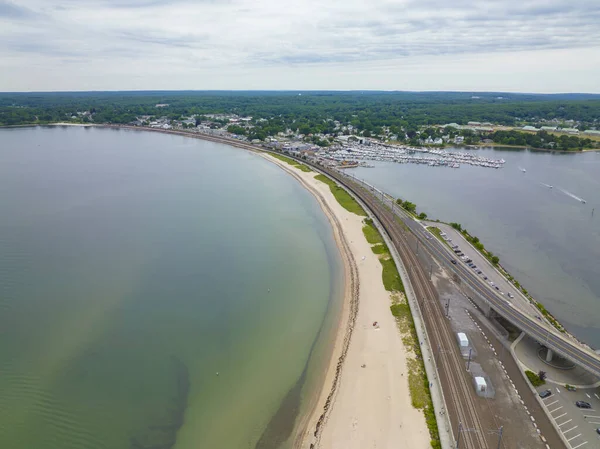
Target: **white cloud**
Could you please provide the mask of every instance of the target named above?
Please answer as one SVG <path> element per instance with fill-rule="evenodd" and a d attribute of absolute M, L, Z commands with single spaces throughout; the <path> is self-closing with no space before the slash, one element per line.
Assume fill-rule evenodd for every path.
<path fill-rule="evenodd" d="M 477 2 L 461 0 L 347 0 L 343 1 L 299 0 L 285 4 L 277 0 L 57 0 L 51 3 L 43 0 L 0 1 L 0 90 L 237 89 L 369 89 L 560 91 L 600 92 L 595 75 L 600 67 L 600 4 L 597 0 L 580 0 L 576 5 L 554 0 L 490 0 Z"/>

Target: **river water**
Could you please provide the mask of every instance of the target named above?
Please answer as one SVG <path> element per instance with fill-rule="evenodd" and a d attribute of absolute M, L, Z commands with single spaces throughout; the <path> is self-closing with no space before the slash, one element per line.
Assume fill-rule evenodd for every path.
<path fill-rule="evenodd" d="M 315 199 L 287 174 L 255 154 L 214 143 L 177 136 L 121 130 L 55 127 L 0 130 L 0 447 L 16 449 L 85 448 L 138 449 L 253 448 L 260 439 L 263 448 L 284 446 L 297 414 L 312 395 L 303 385 L 318 385 L 339 303 L 343 273 L 331 228 Z"/>
<path fill-rule="evenodd" d="M 374 168 L 360 168 L 349 170 L 355 175 L 393 195 L 417 204 L 419 212 L 425 212 L 431 218 L 460 223 L 473 235 L 478 236 L 485 246 L 500 257 L 501 263 L 533 296 L 539 300 L 576 336 L 596 348 L 600 348 L 600 153 L 568 154 L 537 152 L 526 150 L 488 149 L 474 150 L 484 157 L 506 160 L 504 169 L 493 169 L 462 165 L 459 169 L 384 162 L 369 162 Z M 575 198 L 585 199 L 585 205 Z"/>

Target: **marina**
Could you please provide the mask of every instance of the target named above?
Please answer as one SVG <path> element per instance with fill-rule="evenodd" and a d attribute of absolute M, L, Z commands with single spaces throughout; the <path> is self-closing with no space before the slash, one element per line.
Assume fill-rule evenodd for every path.
<path fill-rule="evenodd" d="M 505 163 L 504 159 L 493 159 L 478 155 L 474 152 L 455 151 L 433 148 L 420 148 L 374 143 L 349 145 L 340 148 L 321 151 L 316 155 L 337 162 L 341 168 L 360 165 L 366 167 L 365 161 L 376 161 L 393 162 L 403 164 L 418 164 L 436 167 L 460 168 L 461 164 L 496 169 L 502 168 Z"/>

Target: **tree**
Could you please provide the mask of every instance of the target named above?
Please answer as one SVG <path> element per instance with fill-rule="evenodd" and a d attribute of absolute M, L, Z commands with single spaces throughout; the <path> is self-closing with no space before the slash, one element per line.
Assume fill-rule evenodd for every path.
<path fill-rule="evenodd" d="M 496 265 L 498 264 L 500 259 L 499 258 L 498 256 L 492 256 L 491 259 L 492 263 Z"/>
<path fill-rule="evenodd" d="M 538 376 L 541 381 L 545 381 L 547 377 L 547 373 L 545 371 L 541 370 L 538 372 Z"/>
<path fill-rule="evenodd" d="M 408 201 L 405 201 L 402 205 L 403 208 L 409 212 L 414 213 L 416 212 L 416 204 L 413 203 Z"/>
<path fill-rule="evenodd" d="M 419 219 L 424 220 L 427 218 L 427 214 L 423 212 L 421 212 L 418 217 Z"/>

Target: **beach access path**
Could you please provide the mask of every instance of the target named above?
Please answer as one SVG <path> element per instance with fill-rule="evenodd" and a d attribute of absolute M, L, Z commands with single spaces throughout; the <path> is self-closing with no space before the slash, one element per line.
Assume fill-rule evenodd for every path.
<path fill-rule="evenodd" d="M 352 259 L 345 261 L 346 270 L 354 266 L 358 275 L 358 309 L 354 320 L 348 319 L 350 297 L 344 297 L 345 305 L 342 317 L 324 386 L 313 413 L 307 417 L 301 447 L 308 448 L 313 444 L 315 448 L 342 449 L 409 447 L 417 449 L 430 447 L 430 439 L 423 412 L 412 407 L 408 382 L 407 359 L 410 355 L 404 345 L 394 317 L 390 311 L 391 299 L 382 282 L 382 267 L 377 255 L 373 253 L 362 232 L 364 218 L 349 212 L 338 203 L 327 185 L 315 179 L 316 172 L 304 172 L 263 153 L 262 156 L 278 165 L 295 178 L 316 197 L 334 227 L 334 234 L 339 233 L 335 240 L 344 239 L 347 251 L 341 251 L 342 257 Z M 352 326 L 351 335 L 339 377 L 335 378 L 336 369 L 343 349 L 347 326 Z M 315 436 L 316 425 L 326 408 L 323 423 Z M 328 397 L 332 397 L 329 406 L 325 406 Z M 354 293 L 347 290 L 347 296 Z"/>

